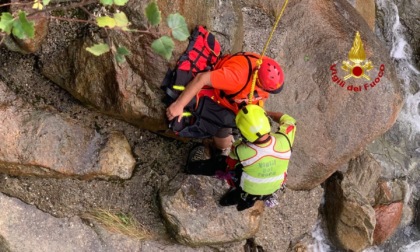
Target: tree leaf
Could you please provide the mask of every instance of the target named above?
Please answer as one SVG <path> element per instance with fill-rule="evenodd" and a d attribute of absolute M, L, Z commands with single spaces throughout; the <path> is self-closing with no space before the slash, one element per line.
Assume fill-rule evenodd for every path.
<path fill-rule="evenodd" d="M 100 44 L 96 44 L 91 47 L 87 47 L 86 50 L 91 53 L 95 55 L 95 56 L 99 56 L 109 51 L 110 49 L 108 45 L 103 43 L 98 43 Z"/>
<path fill-rule="evenodd" d="M 183 16 L 178 13 L 174 13 L 176 14 L 170 14 L 168 17 L 167 21 L 168 25 L 172 30 L 172 34 L 174 38 L 178 40 L 183 41 L 187 40 L 190 35 L 189 32 L 187 25 Z"/>
<path fill-rule="evenodd" d="M 104 5 L 112 5 L 113 4 L 113 0 L 100 0 L 100 3 Z"/>
<path fill-rule="evenodd" d="M 161 21 L 161 12 L 158 7 L 155 1 L 153 1 L 148 4 L 145 9 L 145 13 L 148 21 L 152 26 L 158 25 Z"/>
<path fill-rule="evenodd" d="M 132 53 L 125 47 L 123 45 L 122 47 L 118 47 L 116 53 L 116 55 L 115 56 L 118 63 L 122 63 L 126 61 L 125 56 L 126 56 Z"/>
<path fill-rule="evenodd" d="M 154 41 L 151 46 L 154 51 L 168 60 L 171 58 L 174 47 L 175 46 L 173 41 L 170 37 L 166 36 L 164 36 Z"/>
<path fill-rule="evenodd" d="M 34 0 L 34 5 L 33 3 L 32 9 L 42 10 L 44 6 L 43 5 L 40 1 L 41 0 Z"/>
<path fill-rule="evenodd" d="M 98 26 L 100 27 L 104 27 L 109 26 L 107 27 L 112 28 L 116 26 L 116 21 L 115 19 L 108 16 L 104 16 L 102 17 L 97 17 L 96 20 Z"/>
<path fill-rule="evenodd" d="M 129 1 L 127 0 L 114 0 L 114 4 L 118 6 L 123 6 Z"/>
<path fill-rule="evenodd" d="M 12 34 L 18 38 L 20 39 L 33 38 L 34 36 L 34 22 L 30 21 L 28 21 L 26 17 L 26 13 L 22 11 L 21 10 L 18 14 L 18 19 L 14 20 L 13 25 Z"/>
<path fill-rule="evenodd" d="M 8 34 L 10 34 L 12 29 L 14 20 L 13 16 L 9 13 L 7 12 L 3 12 L 0 18 L 0 30 L 7 33 Z"/>
<path fill-rule="evenodd" d="M 49 4 L 50 2 L 50 0 L 42 0 L 43 5 L 45 6 Z"/>
<path fill-rule="evenodd" d="M 118 63 L 124 63 L 126 60 L 124 56 L 119 54 L 116 54 L 115 57 Z"/>
<path fill-rule="evenodd" d="M 123 55 L 125 56 L 131 54 L 131 53 L 126 47 L 122 46 L 120 47 L 118 47 L 117 50 L 117 54 Z"/>
<path fill-rule="evenodd" d="M 127 17 L 125 13 L 123 12 L 118 12 L 120 13 L 116 13 L 115 12 L 114 17 L 116 24 L 116 26 L 119 27 L 123 28 L 128 26 L 129 24 L 128 18 Z"/>

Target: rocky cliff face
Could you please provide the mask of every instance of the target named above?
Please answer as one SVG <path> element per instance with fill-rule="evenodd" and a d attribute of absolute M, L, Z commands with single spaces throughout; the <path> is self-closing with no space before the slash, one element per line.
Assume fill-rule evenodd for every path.
<path fill-rule="evenodd" d="M 377 38 L 363 19 L 346 1 L 325 2 L 312 0 L 291 2 L 274 37 L 267 54 L 277 60 L 284 69 L 286 86 L 283 92 L 270 98 L 266 108 L 272 110 L 281 111 L 294 115 L 299 122 L 299 136 L 296 140 L 296 149 L 290 168 L 289 186 L 294 189 L 311 189 L 323 182 L 340 166 L 359 153 L 368 144 L 389 129 L 393 124 L 402 105 L 402 92 L 384 46 Z M 116 43 L 126 45 L 133 53 L 125 64 L 116 64 L 109 55 L 96 58 L 83 49 L 99 38 L 88 36 L 82 37 L 65 50 L 55 52 L 53 56 L 41 59 L 44 74 L 84 103 L 94 107 L 103 112 L 155 132 L 162 132 L 167 129 L 163 111 L 163 105 L 160 101 L 163 95 L 159 88 L 168 65 L 163 59 L 152 53 L 149 47 L 152 38 L 145 36 L 125 35 L 116 33 L 114 37 Z M 204 8 L 200 19 L 189 11 L 185 14 L 191 28 L 197 23 L 205 22 L 209 29 L 213 31 L 224 43 L 224 52 L 233 52 L 239 50 L 261 52 L 272 25 L 269 14 L 275 12 L 274 6 L 265 5 L 266 11 L 259 9 L 259 3 L 246 2 L 239 8 L 237 3 L 227 1 L 222 4 L 214 4 L 205 1 L 196 3 Z M 356 32 L 360 32 L 367 59 L 373 62 L 373 69 L 367 72 L 366 78 L 344 80 L 347 73 L 340 68 L 343 61 L 349 60 L 347 55 L 352 47 Z M 176 1 L 166 4 L 162 3 L 163 13 L 190 8 L 188 4 L 182 1 Z M 145 2 L 137 2 L 127 7 L 134 18 L 141 17 Z M 258 13 L 260 22 L 257 24 L 249 18 L 251 12 Z M 210 20 L 206 18 L 223 9 L 219 18 Z M 236 48 L 233 41 L 244 40 L 243 48 Z M 186 42 L 177 44 L 177 52 L 181 52 L 186 46 Z M 140 20 L 133 23 L 140 26 Z"/>
<path fill-rule="evenodd" d="M 137 197 L 124 197 L 117 205 L 128 211 L 135 211 L 139 219 L 145 219 L 140 210 L 146 203 L 155 222 L 160 211 L 170 235 L 183 245 L 167 245 L 168 240 L 142 244 L 145 250 L 150 246 L 185 251 L 191 246 L 201 246 L 200 251 L 209 251 L 211 246 L 226 249 L 226 243 L 233 244 L 227 251 L 242 251 L 242 240 L 253 237 L 269 251 L 283 251 L 299 247 L 302 241 L 308 238 L 315 223 L 323 193 L 321 186 L 332 174 L 336 174 L 325 185 L 327 204 L 328 228 L 340 232 L 331 236 L 337 247 L 356 251 L 384 241 L 392 234 L 401 215 L 403 193 L 393 198 L 376 202 L 371 194 L 365 195 L 362 188 L 369 187 L 371 192 L 381 188 L 377 179 L 377 164 L 365 155 L 350 163 L 349 172 L 334 173 L 360 154 L 366 146 L 385 132 L 394 124 L 403 102 L 403 94 L 387 49 L 372 31 L 371 12 L 361 15 L 346 1 L 299 0 L 290 2 L 278 28 L 274 34 L 267 55 L 277 60 L 283 68 L 286 76 L 284 92 L 270 97 L 266 108 L 291 114 L 297 119 L 299 128 L 289 172 L 288 192 L 284 197 L 279 208 L 262 210 L 264 206 L 257 206 L 243 214 L 227 209 L 219 209 L 217 198 L 224 186 L 216 180 L 193 177 L 186 178 L 181 174 L 188 144 L 170 149 L 172 142 L 162 145 L 149 145 L 137 134 L 127 141 L 121 133 L 102 134 L 100 127 L 89 128 L 62 115 L 57 110 L 47 111 L 35 109 L 7 93 L 7 85 L 0 86 L 0 115 L 7 119 L 0 128 L 0 170 L 11 175 L 46 175 L 56 177 L 70 176 L 81 178 L 128 178 L 132 175 L 132 181 L 123 181 L 120 186 L 105 186 L 92 182 L 105 190 L 97 195 L 113 195 L 114 188 L 122 195 L 126 190 Z M 111 32 L 114 43 L 126 45 L 132 53 L 126 63 L 118 64 L 110 54 L 95 58 L 84 49 L 101 39 L 102 34 L 88 27 L 70 26 L 68 34 L 57 32 L 57 24 L 51 23 L 50 32 L 36 56 L 37 65 L 44 76 L 65 90 L 85 106 L 130 124 L 139 129 L 168 135 L 160 85 L 166 71 L 183 51 L 188 42 L 177 43 L 172 60 L 168 63 L 150 50 L 151 36 Z M 186 19 L 191 30 L 196 24 L 204 24 L 219 38 L 225 53 L 241 51 L 261 52 L 281 4 L 277 1 L 244 0 L 240 1 L 157 1 L 164 17 L 173 12 L 180 12 Z M 355 67 L 349 56 L 358 30 L 367 60 L 371 62 L 372 68 L 363 68 L 366 77 L 357 78 L 349 76 Z M 125 10 L 136 29 L 145 27 L 143 10 L 148 1 L 129 1 Z M 0 232 L 0 245 L 12 249 L 14 235 Z M 349 222 L 365 231 L 351 234 L 360 243 L 346 237 Z M 397 214 L 389 221 L 381 216 L 388 212 L 386 204 L 396 206 Z M 0 71 L 1 80 L 11 86 L 20 80 Z M 26 140 L 15 146 L 9 131 L 17 132 Z M 367 171 L 370 163 L 374 163 L 374 180 L 369 172 L 353 172 L 359 169 Z M 6 184 L 19 183 L 17 179 L 5 177 Z M 159 190 L 159 209 L 155 202 L 155 190 Z M 158 233 L 165 233 L 159 224 L 154 226 Z M 143 186 L 141 197 L 134 190 Z M 140 200 L 135 206 L 126 201 Z M 28 203 L 32 197 L 21 195 Z M 43 204 L 39 202 L 39 208 L 49 210 Z M 53 188 L 63 188 L 59 181 Z M 336 206 L 347 211 L 338 213 Z M 6 185 L 1 191 L 11 192 Z M 136 187 L 132 182 L 143 181 Z M 63 216 L 72 215 L 70 209 Z M 162 26 L 159 30 L 164 33 L 166 28 Z M 66 206 L 73 211 L 78 207 Z M 166 149 L 170 154 L 162 154 Z"/>

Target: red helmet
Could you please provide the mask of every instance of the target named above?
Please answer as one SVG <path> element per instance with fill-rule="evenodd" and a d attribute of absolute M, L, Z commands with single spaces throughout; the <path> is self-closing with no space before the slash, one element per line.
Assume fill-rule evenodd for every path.
<path fill-rule="evenodd" d="M 267 57 L 265 57 L 258 71 L 258 78 L 259 86 L 267 92 L 275 94 L 280 92 L 283 86 L 284 79 L 284 75 L 282 70 L 278 63 L 272 59 Z"/>

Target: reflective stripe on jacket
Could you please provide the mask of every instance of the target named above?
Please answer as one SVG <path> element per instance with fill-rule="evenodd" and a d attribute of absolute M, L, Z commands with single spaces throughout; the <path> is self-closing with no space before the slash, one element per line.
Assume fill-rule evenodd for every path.
<path fill-rule="evenodd" d="M 246 143 L 248 148 L 243 148 L 242 152 L 247 152 L 238 155 L 251 156 L 250 158 L 242 159 L 241 163 L 243 166 L 243 171 L 240 182 L 241 189 L 250 194 L 257 195 L 268 195 L 273 193 L 280 188 L 282 183 L 284 180 L 288 164 L 291 154 L 287 141 L 282 144 L 276 144 L 282 140 L 272 136 L 270 136 L 271 139 L 269 145 L 265 147 L 261 147 L 251 143 Z M 281 146 L 285 144 L 288 148 L 283 151 L 276 151 L 274 146 Z"/>
<path fill-rule="evenodd" d="M 244 192 L 254 195 L 268 195 L 273 193 L 280 188 L 286 176 L 290 157 L 291 157 L 291 150 L 294 140 L 296 128 L 294 118 L 288 115 L 283 115 L 279 122 L 280 126 L 278 132 L 274 133 L 270 133 L 270 139 L 268 143 L 260 144 L 257 145 L 252 143 L 238 141 L 240 142 L 235 143 L 234 148 L 230 155 L 231 158 L 238 160 L 243 167 L 243 171 L 240 180 L 240 186 Z"/>

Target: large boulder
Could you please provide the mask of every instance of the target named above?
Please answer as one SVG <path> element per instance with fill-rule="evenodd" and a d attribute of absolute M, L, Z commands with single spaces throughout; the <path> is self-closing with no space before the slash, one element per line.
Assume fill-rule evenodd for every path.
<path fill-rule="evenodd" d="M 357 251 L 361 251 L 367 247 L 373 245 L 373 236 L 376 223 L 375 212 L 371 205 L 370 201 L 373 201 L 376 182 L 380 175 L 380 165 L 366 152 L 359 157 L 350 161 L 349 167 L 346 173 L 337 172 L 327 180 L 325 188 L 326 192 L 324 210 L 330 240 L 338 247 L 345 250 Z"/>
<path fill-rule="evenodd" d="M 285 87 L 281 94 L 269 98 L 267 105 L 268 109 L 281 111 L 291 114 L 297 119 L 298 129 L 290 168 L 288 186 L 297 189 L 307 189 L 319 184 L 329 177 L 338 167 L 359 154 L 365 146 L 389 129 L 394 123 L 402 105 L 402 92 L 386 47 L 379 41 L 354 8 L 346 1 L 337 0 L 331 1 L 306 0 L 291 2 L 287 8 L 280 27 L 285 37 L 280 49 L 278 60 L 284 68 L 285 76 Z M 366 55 L 366 59 L 372 62 L 374 68 L 365 72 L 371 79 L 351 78 L 344 80 L 349 73 L 342 69 L 342 62 L 349 60 L 348 54 L 355 40 L 356 31 L 359 31 Z"/>
<path fill-rule="evenodd" d="M 93 229 L 84 223 L 79 217 L 67 218 L 56 218 L 39 210 L 34 206 L 26 204 L 17 199 L 6 196 L 0 193 L 0 210 L 2 214 L 0 216 L 0 250 L 9 252 L 26 251 L 40 252 L 43 251 L 72 251 L 111 252 L 119 246 L 120 251 L 142 251 L 140 248 L 141 242 L 133 240 L 126 242 L 121 238 L 119 243 L 110 239 L 105 240 Z M 109 233 L 108 238 L 113 237 Z"/>
<path fill-rule="evenodd" d="M 323 208 L 330 238 L 336 246 L 342 249 L 356 251 L 361 251 L 367 247 L 374 245 L 381 245 L 392 236 L 400 225 L 402 218 L 406 219 L 406 224 L 412 221 L 412 215 L 409 210 L 404 213 L 404 208 L 409 209 L 404 201 L 408 194 L 406 182 L 399 180 L 387 181 L 380 178 L 382 169 L 378 162 L 373 158 L 371 154 L 366 151 L 358 157 L 350 161 L 346 171 L 336 172 L 332 177 L 327 180 L 325 188 L 326 192 L 326 200 Z"/>
<path fill-rule="evenodd" d="M 110 32 L 117 44 L 126 46 L 131 51 L 131 56 L 127 57 L 127 63 L 117 63 L 112 54 L 105 54 L 99 57 L 94 56 L 84 49 L 96 42 L 102 41 L 96 36 L 88 36 L 75 40 L 68 48 L 41 56 L 43 74 L 60 86 L 68 91 L 75 97 L 87 105 L 93 107 L 102 112 L 124 120 L 145 129 L 157 132 L 164 133 L 167 129 L 164 113 L 164 105 L 161 101 L 163 96 L 163 91 L 159 88 L 169 65 L 167 61 L 152 51 L 150 45 L 156 37 L 152 35 L 142 35 L 114 32 Z M 214 30 L 224 48 L 239 50 L 243 39 L 242 30 L 242 19 L 240 10 L 236 1 L 228 1 L 215 5 L 211 2 L 159 1 L 159 7 L 162 11 L 164 23 L 169 14 L 182 10 L 181 14 L 185 16 L 191 30 L 197 24 L 207 25 L 209 30 Z M 140 1 L 131 1 L 127 4 L 126 11 L 134 27 L 144 31 L 145 23 L 144 8 L 149 1 L 144 0 Z M 180 56 L 187 46 L 188 41 L 181 42 L 177 41 L 172 62 Z M 161 32 L 168 32 L 168 28 L 163 25 Z M 192 9 L 195 11 L 185 11 Z M 213 18 L 216 14 L 217 18 Z"/>
<path fill-rule="evenodd" d="M 40 175 L 50 177 L 61 177 L 70 176 L 84 178 L 98 177 L 103 178 L 118 178 L 127 179 L 131 177 L 135 162 L 127 139 L 119 132 L 114 132 L 104 136 L 94 130 L 79 124 L 68 116 L 60 115 L 56 110 L 36 110 L 12 93 L 4 83 L 0 81 L 0 116 L 1 120 L 0 129 L 0 172 L 16 175 Z"/>
<path fill-rule="evenodd" d="M 257 243 L 262 245 L 265 251 L 285 251 L 293 241 L 300 241 L 306 237 L 312 237 L 312 233 L 319 218 L 319 207 L 323 200 L 324 191 L 321 186 L 320 186 L 308 191 L 295 191 L 287 189 L 284 194 L 280 196 L 279 205 L 271 208 L 265 208 L 259 230 L 256 235 L 256 239 Z"/>
<path fill-rule="evenodd" d="M 279 205 L 272 208 L 265 208 L 261 201 L 257 202 L 255 206 L 239 213 L 235 206 L 221 207 L 218 202 L 220 198 L 228 189 L 227 184 L 212 177 L 179 175 L 165 188 L 159 194 L 161 210 L 169 231 L 180 243 L 195 247 L 207 245 L 219 246 L 225 243 L 233 243 L 243 241 L 254 236 L 256 242 L 268 251 L 285 251 L 291 241 L 300 239 L 306 234 L 310 234 L 317 221 L 318 215 L 318 207 L 322 199 L 323 191 L 320 186 L 310 191 L 295 191 L 289 190 L 278 199 Z"/>
<path fill-rule="evenodd" d="M 235 206 L 229 207 L 219 207 L 218 200 L 228 188 L 220 182 L 216 184 L 214 178 L 198 176 L 180 176 L 172 181 L 168 188 L 160 193 L 160 202 L 163 216 L 167 224 L 168 228 L 178 242 L 191 246 L 218 245 L 225 243 L 241 241 L 254 236 L 258 230 L 261 219 L 261 215 L 264 209 L 262 202 L 258 202 L 253 208 L 238 213 Z"/>

